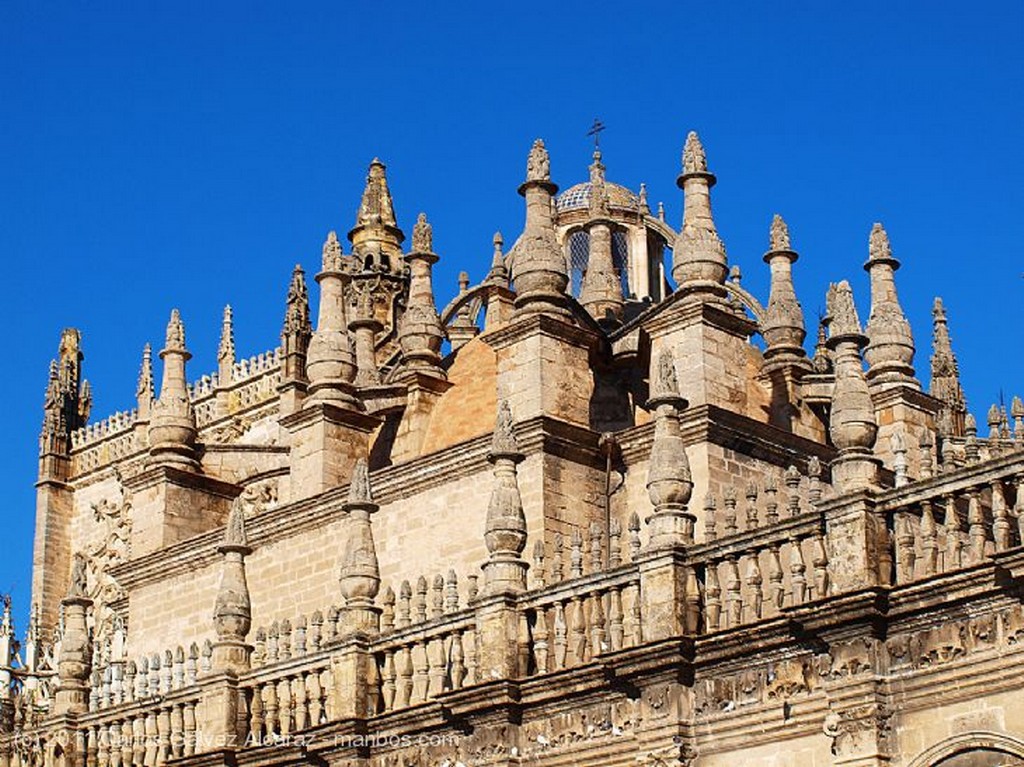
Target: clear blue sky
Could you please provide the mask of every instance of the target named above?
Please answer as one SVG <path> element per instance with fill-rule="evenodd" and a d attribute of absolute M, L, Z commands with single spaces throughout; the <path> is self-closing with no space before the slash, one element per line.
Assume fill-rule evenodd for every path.
<path fill-rule="evenodd" d="M 809 318 L 815 318 L 829 280 L 851 278 L 866 320 L 868 294 L 864 263 L 871 222 L 884 221 L 903 269 L 897 274 L 903 304 L 917 335 L 919 372 L 926 380 L 932 296 L 945 296 L 971 408 L 981 416 L 1000 391 L 1024 393 L 1024 356 L 1020 344 L 1023 259 L 1024 5 L 1016 2 L 700 3 L 495 3 L 45 3 L 8 0 L 0 6 L 0 247 L 6 287 L 0 317 L 7 339 L 0 394 L 6 413 L 0 470 L 5 493 L 0 591 L 13 591 L 23 615 L 29 592 L 37 439 L 47 367 L 64 325 L 81 327 L 97 417 L 131 406 L 141 346 L 160 343 L 170 307 L 180 306 L 192 352 L 191 376 L 213 370 L 222 304 L 234 305 L 239 354 L 254 354 L 276 345 L 290 269 L 297 260 L 314 273 L 326 231 L 351 227 L 369 160 L 378 154 L 387 164 L 400 222 L 408 231 L 421 208 L 434 223 L 439 303 L 450 299 L 461 268 L 478 280 L 486 271 L 495 228 L 514 240 L 524 215 L 517 193 L 531 139 L 541 135 L 551 150 L 553 176 L 563 188 L 585 178 L 590 148 L 584 134 L 596 115 L 608 125 L 603 144 L 610 179 L 635 187 L 644 180 L 678 226 L 682 198 L 674 183 L 686 131 L 700 130 L 718 185 L 713 192 L 716 217 L 731 260 L 743 267 L 746 285 L 764 296 L 767 270 L 761 262 L 772 212 L 785 215 L 801 258 L 796 267 L 797 288 Z"/>

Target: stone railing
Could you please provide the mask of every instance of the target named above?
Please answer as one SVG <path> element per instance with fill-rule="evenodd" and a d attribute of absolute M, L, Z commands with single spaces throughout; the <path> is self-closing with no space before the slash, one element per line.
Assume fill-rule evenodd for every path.
<path fill-rule="evenodd" d="M 286 740 L 288 735 L 331 720 L 333 716 L 331 705 L 333 683 L 331 669 L 331 651 L 324 649 L 304 648 L 300 645 L 295 648 L 295 655 L 285 655 L 272 664 L 255 669 L 240 681 L 248 702 L 247 743 L 254 745 L 266 745 Z"/>
<path fill-rule="evenodd" d="M 1024 542 L 1024 452 L 1018 450 L 984 462 L 970 452 L 964 466 L 887 491 L 877 499 L 879 509 L 886 514 L 888 528 L 891 532 L 890 550 L 893 563 L 889 579 L 897 585 L 983 563 L 991 553 L 1007 550 Z"/>

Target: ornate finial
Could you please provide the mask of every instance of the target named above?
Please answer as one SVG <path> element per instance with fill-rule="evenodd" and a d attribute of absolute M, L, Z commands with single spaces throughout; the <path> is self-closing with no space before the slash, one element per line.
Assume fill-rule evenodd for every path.
<path fill-rule="evenodd" d="M 433 253 L 432 236 L 432 226 L 428 223 L 427 218 L 425 213 L 421 212 L 418 217 L 413 229 L 412 246 L 414 252 L 425 253 Z"/>
<path fill-rule="evenodd" d="M 492 440 L 491 456 L 503 456 L 519 454 L 519 446 L 513 428 L 513 417 L 508 401 L 503 399 L 499 402 L 495 429 Z"/>
<path fill-rule="evenodd" d="M 946 322 L 946 316 L 944 306 L 941 297 L 935 297 L 933 303 L 932 315 L 935 322 Z"/>
<path fill-rule="evenodd" d="M 779 214 L 775 214 L 771 223 L 770 238 L 770 249 L 773 251 L 787 251 L 792 250 L 789 231 L 787 224 Z"/>
<path fill-rule="evenodd" d="M 368 467 L 367 462 L 364 458 L 359 458 L 355 464 L 349 488 L 348 499 L 348 504 L 364 504 L 373 503 L 372 493 L 370 484 Z"/>
<path fill-rule="evenodd" d="M 641 182 L 638 195 L 638 201 L 641 212 L 646 213 L 650 212 L 648 201 L 648 193 L 646 183 Z"/>
<path fill-rule="evenodd" d="M 707 173 L 708 169 L 705 151 L 697 134 L 695 131 L 690 131 L 687 136 L 682 157 L 683 174 L 700 173 Z"/>
<path fill-rule="evenodd" d="M 827 311 L 830 322 L 830 336 L 835 337 L 852 334 L 861 335 L 861 326 L 854 301 L 852 289 L 847 280 L 837 283 L 830 284 L 826 300 Z"/>
<path fill-rule="evenodd" d="M 151 400 L 154 395 L 154 387 L 151 346 L 147 342 L 144 347 L 136 391 L 136 396 L 140 399 L 148 395 Z"/>
<path fill-rule="evenodd" d="M 222 325 L 221 333 L 217 357 L 218 361 L 229 360 L 233 363 L 235 358 L 235 349 L 233 331 L 233 315 L 231 305 L 226 305 L 223 312 Z"/>
<path fill-rule="evenodd" d="M 332 272 L 341 271 L 342 265 L 342 248 L 335 231 L 331 230 L 328 234 L 322 249 L 322 270 L 325 272 Z"/>
<path fill-rule="evenodd" d="M 172 310 L 166 332 L 166 339 L 165 348 L 168 350 L 181 351 L 185 351 L 185 336 L 184 327 L 180 315 L 179 310 L 176 308 Z"/>
<path fill-rule="evenodd" d="M 933 306 L 933 339 L 932 343 L 930 395 L 944 403 L 937 419 L 939 433 L 948 436 L 961 436 L 966 412 L 966 402 L 960 381 L 958 363 L 952 348 L 945 309 L 941 298 L 936 297 Z"/>
<path fill-rule="evenodd" d="M 223 542 L 219 549 L 222 553 L 229 550 L 234 551 L 243 550 L 247 553 L 249 548 L 244 519 L 244 504 L 241 495 L 234 500 L 231 506 L 225 527 L 225 532 Z"/>
<path fill-rule="evenodd" d="M 502 250 L 503 246 L 503 238 L 500 231 L 496 231 L 493 237 L 493 252 L 490 270 L 486 278 L 485 282 L 504 286 L 508 285 L 509 276 L 505 263 L 504 255 Z"/>
<path fill-rule="evenodd" d="M 893 257 L 890 242 L 887 233 L 881 223 L 876 222 L 872 228 L 869 239 L 869 261 L 888 260 L 892 260 Z"/>
<path fill-rule="evenodd" d="M 905 437 L 901 429 L 897 429 L 890 434 L 890 446 L 891 450 L 894 454 L 905 453 L 907 452 Z"/>
<path fill-rule="evenodd" d="M 534 141 L 528 157 L 527 172 L 527 181 L 550 181 L 550 161 L 549 156 L 544 144 L 543 140 L 538 138 Z"/>
<path fill-rule="evenodd" d="M 657 218 L 663 222 L 665 221 L 665 210 L 663 202 L 659 201 L 657 208 Z"/>
<path fill-rule="evenodd" d="M 663 398 L 678 398 L 680 394 L 672 349 L 665 348 L 661 350 L 658 356 L 655 378 L 651 383 L 651 395 L 650 399 L 655 400 Z"/>
<path fill-rule="evenodd" d="M 67 594 L 67 598 L 88 598 L 87 573 L 85 556 L 79 552 L 75 552 L 73 559 L 71 577 Z"/>
<path fill-rule="evenodd" d="M 286 313 L 283 330 L 284 334 L 301 333 L 307 334 L 311 332 L 311 325 L 309 309 L 308 292 L 304 272 L 300 264 L 296 264 L 293 270 L 286 298 Z"/>

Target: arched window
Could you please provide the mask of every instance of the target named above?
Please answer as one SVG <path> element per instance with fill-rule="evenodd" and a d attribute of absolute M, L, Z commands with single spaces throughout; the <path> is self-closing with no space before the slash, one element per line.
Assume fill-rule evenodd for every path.
<path fill-rule="evenodd" d="M 577 230 L 570 235 L 568 243 L 568 259 L 569 263 L 570 291 L 574 297 L 579 297 L 583 279 L 589 260 L 589 233 L 583 230 Z"/>
<path fill-rule="evenodd" d="M 613 265 L 620 280 L 623 297 L 628 299 L 631 295 L 631 291 L 629 281 L 629 261 L 628 240 L 625 232 L 621 230 L 614 230 L 612 233 L 612 251 Z"/>

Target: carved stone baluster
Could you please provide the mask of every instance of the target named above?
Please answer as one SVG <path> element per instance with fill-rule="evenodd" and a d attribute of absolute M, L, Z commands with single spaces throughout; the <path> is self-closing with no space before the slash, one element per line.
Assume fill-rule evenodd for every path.
<path fill-rule="evenodd" d="M 270 682 L 263 686 L 265 721 L 265 736 L 268 740 L 281 732 L 279 717 L 279 709 L 276 683 Z"/>
<path fill-rule="evenodd" d="M 643 637 L 644 633 L 642 615 L 642 595 L 640 581 L 633 582 L 631 590 L 633 597 L 630 602 L 629 619 L 628 629 L 626 633 L 632 646 L 639 646 L 643 641 Z"/>
<path fill-rule="evenodd" d="M 98 767 L 108 767 L 111 763 L 111 752 L 112 744 L 116 744 L 113 735 L 108 736 L 106 732 L 98 737 L 90 736 L 90 742 L 91 750 L 95 750 L 97 763 Z M 20 764 L 16 759 L 5 763 L 13 766 Z M 118 724 L 111 725 L 111 731 L 115 728 L 120 729 Z M 118 761 L 120 761 L 120 754 L 118 751 Z"/>
<path fill-rule="evenodd" d="M 412 704 L 420 703 L 427 699 L 429 687 L 427 644 L 424 640 L 418 640 L 413 647 L 413 683 Z"/>
<path fill-rule="evenodd" d="M 705 628 L 708 633 L 721 629 L 722 601 L 721 597 L 722 591 L 719 578 L 719 565 L 717 561 L 711 560 L 706 564 L 705 573 L 705 604 Z"/>
<path fill-rule="evenodd" d="M 934 441 L 929 431 L 925 431 L 921 436 L 919 441 L 920 455 L 920 479 L 926 479 L 931 478 L 934 474 L 934 469 L 933 452 Z"/>
<path fill-rule="evenodd" d="M 431 619 L 435 619 L 443 617 L 445 610 L 445 582 L 442 575 L 438 574 L 433 578 L 432 589 L 432 602 Z"/>
<path fill-rule="evenodd" d="M 396 601 L 396 596 L 394 590 L 389 586 L 384 589 L 382 596 L 381 624 L 381 633 L 389 633 L 395 630 L 396 613 L 395 611 Z M 313 645 L 315 650 L 317 645 Z"/>
<path fill-rule="evenodd" d="M 608 650 L 606 639 L 607 635 L 606 619 L 604 607 L 604 594 L 596 590 L 587 600 L 590 606 L 589 618 L 590 638 L 590 650 L 592 658 Z"/>
<path fill-rule="evenodd" d="M 321 610 L 315 610 L 310 617 L 310 622 L 308 640 L 312 652 L 316 652 L 323 646 L 323 630 L 324 618 Z M 392 589 L 391 594 L 390 615 L 391 627 L 393 630 L 394 616 L 394 593 Z M 382 614 L 382 629 L 384 618 Z"/>
<path fill-rule="evenodd" d="M 769 591 L 769 600 L 777 614 L 784 607 L 785 597 L 784 574 L 781 561 L 779 543 L 770 544 L 768 549 L 769 559 L 768 571 Z"/>
<path fill-rule="evenodd" d="M 761 619 L 763 611 L 763 578 L 760 568 L 758 550 L 748 551 L 747 573 L 746 580 L 748 591 L 747 605 L 750 622 Z"/>
<path fill-rule="evenodd" d="M 145 716 L 140 714 L 134 717 L 132 721 L 132 732 L 130 742 L 132 744 L 131 759 L 132 764 L 141 767 L 146 764 L 147 752 L 147 742 L 148 742 Z"/>
<path fill-rule="evenodd" d="M 726 579 L 725 583 L 726 603 L 729 627 L 735 627 L 741 624 L 743 620 L 743 605 L 741 589 L 742 585 L 736 556 L 729 555 L 725 561 Z"/>
<path fill-rule="evenodd" d="M 125 676 L 123 684 L 124 690 L 124 702 L 130 702 L 135 700 L 137 668 L 135 662 L 130 659 L 125 665 Z M 191 678 L 186 672 L 187 684 L 191 685 L 195 683 L 194 664 Z M 198 647 L 193 643 L 192 647 L 196 649 L 196 657 L 198 657 Z"/>
<path fill-rule="evenodd" d="M 461 689 L 464 685 L 467 673 L 465 662 L 465 655 L 462 636 L 462 632 L 455 632 L 452 637 L 451 642 L 451 649 L 450 653 L 451 661 L 450 677 L 452 689 L 457 690 Z"/>
<path fill-rule="evenodd" d="M 444 649 L 444 641 L 441 636 L 437 636 L 427 642 L 425 648 L 428 672 L 427 697 L 432 698 L 443 693 L 446 674 L 446 659 Z"/>
<path fill-rule="evenodd" d="M 289 619 L 285 619 L 281 621 L 280 628 L 278 651 L 278 657 L 282 660 L 289 660 L 292 656 L 292 625 Z"/>
<path fill-rule="evenodd" d="M 157 716 L 157 752 L 156 765 L 164 765 L 170 756 L 170 738 L 171 734 L 170 717 L 170 709 L 166 706 L 161 706 L 158 711 Z"/>
<path fill-rule="evenodd" d="M 764 486 L 765 504 L 765 524 L 769 526 L 773 525 L 779 520 L 778 507 L 778 488 L 776 478 L 771 475 L 765 482 Z"/>
<path fill-rule="evenodd" d="M 279 656 L 279 637 L 280 629 L 278 621 L 274 621 L 267 632 L 266 641 L 266 662 L 269 664 L 276 662 Z"/>
<path fill-rule="evenodd" d="M 555 533 L 553 540 L 553 552 L 551 574 L 551 583 L 557 583 L 563 580 L 563 553 L 564 545 L 563 536 L 559 533 Z"/>
<path fill-rule="evenodd" d="M 962 568 L 962 552 L 963 544 L 961 536 L 962 532 L 956 501 L 956 496 L 948 493 L 945 497 L 946 522 L 945 522 L 947 542 L 946 552 L 947 558 L 945 571 Z"/>
<path fill-rule="evenodd" d="M 540 537 L 534 542 L 532 575 L 534 588 L 544 588 L 546 584 L 545 559 L 544 541 Z"/>
<path fill-rule="evenodd" d="M 610 589 L 609 596 L 609 606 L 608 617 L 610 646 L 613 651 L 617 651 L 623 649 L 624 645 L 624 620 L 622 600 L 622 586 L 614 586 Z"/>
<path fill-rule="evenodd" d="M 157 763 L 158 748 L 159 740 L 156 709 L 150 708 L 145 716 L 144 723 L 144 728 L 145 744 L 143 749 L 144 753 L 144 764 L 148 767 Z M 151 660 L 151 670 L 153 665 Z"/>
<path fill-rule="evenodd" d="M 293 651 L 296 656 L 302 656 L 306 654 L 307 650 L 307 621 L 304 614 L 297 619 L 294 630 L 293 637 Z"/>
<path fill-rule="evenodd" d="M 706 542 L 714 542 L 717 538 L 717 517 L 716 500 L 713 494 L 707 493 L 705 497 L 703 510 L 704 512 L 704 528 L 705 532 L 704 536 Z"/>
<path fill-rule="evenodd" d="M 320 672 L 314 671 L 304 675 L 303 682 L 305 689 L 303 693 L 308 704 L 309 720 L 309 726 L 316 726 L 322 723 L 324 719 L 324 712 L 321 698 L 322 694 L 320 683 Z M 394 670 L 392 665 L 392 674 Z"/>
<path fill-rule="evenodd" d="M 262 685 L 256 684 L 251 691 L 249 740 L 254 744 L 262 744 L 264 737 L 264 723 L 265 725 L 263 694 L 263 689 Z"/>
<path fill-rule="evenodd" d="M 570 574 L 572 578 L 580 578 L 583 574 L 583 540 L 581 532 L 578 527 L 573 527 L 571 539 L 570 564 Z"/>
<path fill-rule="evenodd" d="M 795 517 L 801 514 L 801 500 L 799 494 L 799 487 L 801 479 L 800 473 L 795 466 L 791 465 L 786 469 L 784 476 L 784 483 L 787 488 L 787 511 L 789 517 Z"/>
<path fill-rule="evenodd" d="M 525 611 L 520 611 L 518 620 L 517 643 L 517 667 L 519 675 L 524 676 L 529 674 L 531 662 L 531 653 L 532 649 L 529 623 L 527 615 Z"/>
<path fill-rule="evenodd" d="M 686 568 L 684 588 L 683 621 L 684 632 L 688 635 L 695 635 L 700 632 L 701 624 L 701 610 L 702 604 L 700 585 L 698 580 L 696 568 L 691 565 Z"/>
<path fill-rule="evenodd" d="M 195 701 L 187 701 L 183 708 L 184 731 L 183 746 L 184 744 L 183 752 L 185 757 L 191 756 L 195 754 L 197 750 L 197 744 L 196 715 L 195 709 L 196 705 Z"/>
<path fill-rule="evenodd" d="M 723 518 L 724 535 L 728 536 L 738 532 L 737 515 L 737 493 L 735 487 L 730 486 L 725 489 L 723 496 L 723 503 L 724 507 Z"/>
<path fill-rule="evenodd" d="M 1024 544 L 1024 473 L 1015 477 L 1015 497 L 1014 514 L 1016 518 L 1018 529 L 1018 539 L 1019 543 Z"/>
<path fill-rule="evenodd" d="M 927 499 L 921 501 L 922 512 L 920 526 L 920 533 L 923 556 L 922 561 L 922 574 L 926 577 L 937 573 L 938 555 L 938 543 L 937 530 L 933 512 L 931 500 Z"/>
<path fill-rule="evenodd" d="M 395 665 L 395 650 L 388 649 L 383 652 L 380 671 L 382 695 L 382 703 L 383 711 L 388 712 L 394 710 L 397 689 L 396 682 L 397 675 Z"/>
<path fill-rule="evenodd" d="M 89 728 L 85 756 L 86 764 L 100 764 L 100 741 L 108 738 L 108 728 L 104 727 L 101 729 L 95 726 Z M 120 723 L 115 723 L 109 726 L 109 742 L 104 744 L 104 748 L 118 750 L 117 740 L 114 736 L 114 730 L 119 736 L 120 730 Z M 120 758 L 118 758 L 118 767 L 120 767 Z M 4 762 L 9 765 L 14 763 Z"/>
<path fill-rule="evenodd" d="M 301 673 L 291 679 L 291 696 L 294 703 L 294 715 L 295 731 L 301 731 L 310 726 L 309 715 L 309 706 L 306 687 L 306 673 Z"/>
<path fill-rule="evenodd" d="M 184 756 L 184 705 L 179 703 L 174 705 L 171 711 L 171 720 L 170 724 L 171 740 L 171 756 L 176 759 Z"/>
<path fill-rule="evenodd" d="M 803 556 L 801 540 L 793 537 L 790 541 L 790 562 L 792 601 L 793 606 L 801 604 L 807 601 L 806 567 Z"/>
<path fill-rule="evenodd" d="M 396 708 L 403 708 L 411 705 L 415 686 L 414 679 L 414 668 L 412 656 L 413 650 L 412 645 L 405 645 L 398 652 L 398 664 L 397 668 L 398 676 Z"/>
<path fill-rule="evenodd" d="M 820 502 L 822 495 L 822 488 L 821 477 L 823 472 L 823 468 L 821 462 L 816 456 L 812 456 L 808 462 L 808 476 L 809 480 L 808 495 L 812 507 Z"/>
<path fill-rule="evenodd" d="M 398 604 L 396 619 L 396 627 L 401 628 L 408 627 L 411 623 L 411 599 L 412 591 L 411 586 L 407 580 L 403 580 L 400 586 L 400 594 Z"/>
<path fill-rule="evenodd" d="M 586 627 L 586 617 L 584 613 L 584 605 L 583 596 L 575 595 L 571 599 L 572 609 L 569 616 L 571 621 L 570 632 L 573 654 L 573 665 L 581 665 L 589 659 L 588 653 Z"/>
<path fill-rule="evenodd" d="M 637 562 L 641 549 L 640 531 L 641 529 L 640 519 L 638 513 L 634 511 L 630 515 L 627 526 L 628 534 L 628 544 L 630 555 L 630 562 Z"/>
<path fill-rule="evenodd" d="M 466 684 L 472 684 L 479 681 L 478 654 L 477 642 L 478 635 L 475 630 L 467 630 L 464 635 L 463 646 L 466 657 Z"/>
<path fill-rule="evenodd" d="M 603 530 L 601 524 L 597 522 L 592 522 L 590 526 L 590 573 L 596 573 L 604 570 L 604 559 Z"/>
<path fill-rule="evenodd" d="M 758 499 L 758 490 L 757 486 L 754 482 L 750 482 L 747 486 L 745 496 L 747 501 L 746 514 L 746 530 L 753 530 L 757 529 L 759 525 L 757 501 Z"/>
<path fill-rule="evenodd" d="M 554 670 L 561 670 L 566 668 L 566 662 L 568 645 L 567 632 L 567 625 L 565 613 L 565 604 L 560 600 L 554 604 L 554 619 L 553 623 L 554 633 Z"/>
<path fill-rule="evenodd" d="M 820 532 L 812 538 L 812 562 L 814 574 L 815 599 L 822 599 L 828 596 L 830 583 L 828 568 L 828 558 L 824 538 Z"/>
<path fill-rule="evenodd" d="M 479 590 L 478 586 L 479 576 L 475 575 L 467 575 L 467 598 L 469 603 L 474 602 L 478 596 Z"/>
<path fill-rule="evenodd" d="M 456 612 L 459 608 L 458 577 L 453 569 L 450 569 L 445 580 L 445 612 Z"/>
<path fill-rule="evenodd" d="M 417 580 L 414 605 L 415 613 L 415 622 L 420 623 L 427 621 L 427 605 L 428 583 L 425 577 L 421 575 Z"/>
<path fill-rule="evenodd" d="M 978 487 L 967 490 L 968 504 L 968 516 L 970 548 L 969 549 L 970 563 L 975 565 L 985 560 L 988 533 Z"/>
<path fill-rule="evenodd" d="M 295 710 L 294 699 L 291 693 L 291 687 L 289 679 L 287 677 L 277 682 L 277 694 L 279 709 L 279 722 L 282 735 L 287 735 L 295 731 L 294 716 Z"/>
<path fill-rule="evenodd" d="M 179 645 L 175 650 L 172 680 L 173 689 L 177 690 L 182 688 L 185 684 L 185 652 L 183 647 Z"/>
<path fill-rule="evenodd" d="M 995 551 L 1004 551 L 1012 547 L 1012 527 L 1009 518 L 1002 479 L 991 481 L 991 491 L 993 522 L 992 526 Z M 1015 404 L 1020 401 L 1015 398 Z"/>
<path fill-rule="evenodd" d="M 609 536 L 609 568 L 614 568 L 619 567 L 622 563 L 622 558 L 621 541 L 622 531 L 621 524 L 618 518 L 613 518 L 610 523 Z"/>
<path fill-rule="evenodd" d="M 911 515 L 905 511 L 897 511 L 894 517 L 894 522 L 896 545 L 898 583 L 902 584 L 913 580 L 916 560 L 915 540 Z"/>
<path fill-rule="evenodd" d="M 536 664 L 536 670 L 539 675 L 548 672 L 549 648 L 549 632 L 547 622 L 547 609 L 542 606 L 535 609 L 535 623 L 533 632 L 534 644 L 534 656 Z"/>

